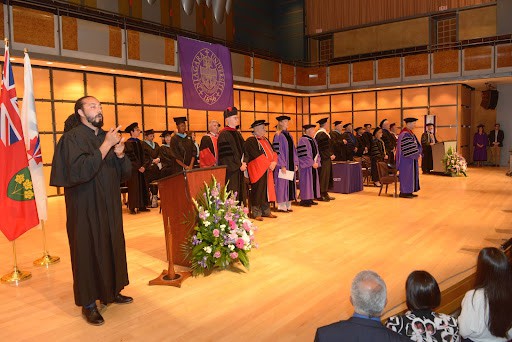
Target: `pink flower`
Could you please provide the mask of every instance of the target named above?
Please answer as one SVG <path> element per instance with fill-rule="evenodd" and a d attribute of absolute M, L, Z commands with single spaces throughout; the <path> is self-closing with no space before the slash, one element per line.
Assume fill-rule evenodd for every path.
<path fill-rule="evenodd" d="M 238 258 L 238 254 L 237 252 L 234 252 L 230 253 L 230 255 L 231 259 L 235 259 Z"/>
<path fill-rule="evenodd" d="M 211 190 L 211 194 L 213 197 L 217 197 L 219 195 L 219 191 L 216 187 Z"/>
<path fill-rule="evenodd" d="M 215 237 L 219 237 L 220 233 L 221 232 L 217 229 L 214 229 L 213 232 L 213 236 Z"/>
<path fill-rule="evenodd" d="M 242 249 L 243 249 L 244 245 L 244 240 L 241 238 L 239 238 L 236 242 L 235 244 L 237 248 Z"/>
<path fill-rule="evenodd" d="M 244 213 L 247 214 L 249 213 L 249 209 L 246 207 L 244 207 L 243 210 Z"/>
<path fill-rule="evenodd" d="M 231 230 L 235 230 L 237 227 L 236 223 L 234 221 L 230 220 L 229 223 L 230 228 Z"/>
<path fill-rule="evenodd" d="M 220 251 L 216 251 L 213 256 L 215 257 L 213 258 L 220 258 L 221 254 Z"/>
<path fill-rule="evenodd" d="M 205 211 L 201 211 L 200 213 L 199 211 L 199 217 L 201 220 L 205 220 L 207 218 L 206 213 Z"/>
<path fill-rule="evenodd" d="M 245 231 L 249 232 L 251 229 L 251 227 L 249 221 L 245 221 L 243 224 L 243 227 Z"/>

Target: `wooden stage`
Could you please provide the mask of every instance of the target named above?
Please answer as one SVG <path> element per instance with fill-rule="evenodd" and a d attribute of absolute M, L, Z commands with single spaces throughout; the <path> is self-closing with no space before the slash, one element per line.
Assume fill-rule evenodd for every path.
<path fill-rule="evenodd" d="M 294 212 L 261 222 L 256 236 L 260 248 L 251 252 L 251 270 L 247 272 L 223 271 L 204 277 L 187 279 L 182 288 L 146 285 L 166 267 L 162 220 L 157 209 L 134 216 L 124 213 L 130 284 L 123 293 L 134 297 L 134 303 L 129 305 L 110 305 L 103 314 L 106 323 L 99 327 L 89 326 L 81 317 L 81 310 L 74 305 L 63 197 L 49 199 L 48 241 L 50 253 L 61 257 L 62 261 L 48 269 L 34 267 L 31 262 L 42 255 L 41 230 L 31 230 L 17 241 L 19 269 L 32 272 L 32 278 L 18 286 L 0 285 L 0 339 L 14 341 L 206 341 L 312 341 L 316 327 L 349 317 L 352 312 L 349 296 L 351 278 L 360 270 L 371 269 L 381 274 L 388 286 L 388 315 L 403 309 L 405 279 L 412 270 L 423 269 L 432 273 L 444 289 L 456 283 L 473 272 L 478 250 L 485 246 L 497 246 L 512 236 L 512 178 L 506 176 L 504 168 L 470 168 L 468 178 L 454 178 L 428 175 L 421 177 L 421 190 L 416 200 L 377 196 L 378 188 L 365 187 L 364 192 L 348 195 L 335 194 L 336 200 L 310 208 L 294 207 Z M 12 271 L 12 247 L 3 237 L 0 242 L 0 274 Z"/>

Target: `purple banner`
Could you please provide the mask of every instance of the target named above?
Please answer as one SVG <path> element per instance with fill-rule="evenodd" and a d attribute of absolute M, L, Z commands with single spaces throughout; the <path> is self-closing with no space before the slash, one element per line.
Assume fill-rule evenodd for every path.
<path fill-rule="evenodd" d="M 183 96 L 183 104 L 185 108 L 201 110 L 211 110 L 222 111 L 229 107 L 233 106 L 233 87 L 231 57 L 229 49 L 224 46 L 216 44 L 212 44 L 182 37 L 178 37 L 178 48 L 182 80 Z"/>

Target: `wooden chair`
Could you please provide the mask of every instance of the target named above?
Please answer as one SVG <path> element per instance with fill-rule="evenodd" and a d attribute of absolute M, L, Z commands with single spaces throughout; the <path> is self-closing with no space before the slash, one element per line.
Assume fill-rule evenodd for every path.
<path fill-rule="evenodd" d="M 367 186 L 371 185 L 372 183 L 371 170 L 371 160 L 369 156 L 364 155 L 361 159 L 363 181 L 365 181 Z"/>
<path fill-rule="evenodd" d="M 390 169 L 387 164 L 388 163 L 383 162 L 379 162 L 377 163 L 379 178 L 380 178 L 381 188 L 380 186 L 379 196 L 381 195 L 382 189 L 385 184 L 386 186 L 386 195 L 388 190 L 388 185 L 394 183 L 395 189 L 393 197 L 397 197 L 397 186 L 398 180 L 397 173 L 396 169 Z"/>

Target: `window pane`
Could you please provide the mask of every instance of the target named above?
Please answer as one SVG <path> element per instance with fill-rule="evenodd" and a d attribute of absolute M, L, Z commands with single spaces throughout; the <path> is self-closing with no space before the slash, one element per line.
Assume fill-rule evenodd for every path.
<path fill-rule="evenodd" d="M 167 83 L 167 105 L 169 106 L 173 106 L 182 107 L 183 105 L 182 85 L 179 83 L 169 83 L 171 82 Z"/>
<path fill-rule="evenodd" d="M 430 106 L 443 105 L 457 105 L 457 85 L 448 85 L 446 86 L 436 86 L 430 87 Z"/>
<path fill-rule="evenodd" d="M 143 130 L 142 113 L 141 106 L 118 106 L 118 123 L 124 127 L 126 127 L 134 122 L 138 123 L 140 129 Z"/>
<path fill-rule="evenodd" d="M 401 110 L 399 109 L 391 109 L 387 110 L 378 110 L 377 115 L 377 120 L 375 124 L 376 125 L 380 124 L 382 120 L 386 119 L 391 123 L 395 123 L 399 126 L 402 126 L 401 121 Z"/>
<path fill-rule="evenodd" d="M 250 126 L 255 120 L 254 116 L 254 112 L 241 112 L 241 120 L 240 122 L 242 131 L 243 130 L 251 130 Z"/>
<path fill-rule="evenodd" d="M 74 103 L 55 102 L 55 113 L 56 127 L 56 131 L 58 131 L 62 132 L 64 129 L 64 124 L 65 120 L 69 117 L 69 115 L 74 113 Z M 48 106 L 47 109 L 50 113 L 51 112 L 51 108 L 49 103 L 42 103 L 40 104 L 44 104 L 45 107 Z M 38 104 L 35 105 L 38 106 Z"/>
<path fill-rule="evenodd" d="M 354 93 L 353 96 L 354 106 L 354 110 L 360 110 L 375 109 L 376 107 L 376 101 L 375 92 L 363 92 L 359 93 Z"/>
<path fill-rule="evenodd" d="M 151 128 L 157 131 L 162 131 L 166 129 L 166 113 L 165 108 L 144 106 L 144 120 L 146 129 Z"/>
<path fill-rule="evenodd" d="M 189 122 L 188 126 L 190 131 L 199 131 L 203 132 L 206 130 L 207 126 L 207 122 L 206 111 L 194 110 L 189 110 Z"/>
<path fill-rule="evenodd" d="M 241 105 L 239 109 L 241 109 L 245 111 L 250 110 L 254 110 L 254 93 L 250 92 L 242 91 L 241 94 Z"/>
<path fill-rule="evenodd" d="M 295 97 L 287 96 L 283 96 L 283 100 L 284 110 L 285 113 L 296 113 L 297 106 L 296 103 L 297 102 Z"/>
<path fill-rule="evenodd" d="M 114 84 L 113 77 L 109 76 L 93 74 L 86 74 L 87 88 L 87 94 L 96 97 L 101 103 L 108 102 L 113 103 L 115 102 L 114 95 Z"/>
<path fill-rule="evenodd" d="M 417 88 L 403 89 L 403 107 L 420 107 L 428 105 L 428 88 L 423 87 L 421 88 Z"/>
<path fill-rule="evenodd" d="M 116 77 L 116 81 L 117 99 L 118 103 L 141 104 L 141 97 L 140 80 L 135 78 Z"/>
<path fill-rule="evenodd" d="M 331 97 L 331 101 L 332 111 L 352 111 L 352 94 L 341 94 L 339 95 L 334 95 Z"/>
<path fill-rule="evenodd" d="M 54 145 L 53 134 L 40 134 L 41 151 L 43 159 L 43 163 L 51 163 L 53 158 L 54 152 Z"/>
<path fill-rule="evenodd" d="M 436 115 L 436 125 L 439 126 L 450 126 L 448 125 L 456 126 L 457 124 L 457 106 L 450 106 L 446 107 L 431 107 L 430 110 L 430 114 Z"/>
<path fill-rule="evenodd" d="M 399 108 L 401 107 L 401 90 L 388 90 L 386 91 L 378 91 L 377 94 L 377 101 L 378 109 L 382 109 Z"/>
<path fill-rule="evenodd" d="M 187 117 L 187 109 L 183 108 L 169 108 L 168 111 L 168 129 L 171 131 L 176 131 L 176 125 L 174 121 L 175 116 L 176 117 Z M 188 121 L 187 124 L 188 126 Z"/>
<path fill-rule="evenodd" d="M 271 112 L 278 113 L 282 113 L 283 111 L 283 105 L 282 96 L 280 95 L 275 95 L 269 94 L 268 99 L 268 111 Z"/>
<path fill-rule="evenodd" d="M 376 112 L 374 111 L 361 111 L 359 112 L 354 112 L 354 117 L 353 128 L 360 127 L 358 126 L 364 127 L 364 124 L 368 123 L 372 124 L 372 127 L 375 127 L 376 122 Z"/>
<path fill-rule="evenodd" d="M 161 81 L 143 80 L 143 88 L 144 104 L 161 105 L 165 105 L 165 83 Z"/>
<path fill-rule="evenodd" d="M 71 100 L 75 101 L 81 97 L 85 95 L 84 90 L 84 84 L 83 73 L 79 72 L 72 72 L 66 71 L 54 70 L 53 73 L 54 99 L 57 100 Z"/>
<path fill-rule="evenodd" d="M 265 93 L 256 93 L 255 96 L 256 106 L 256 110 L 259 111 L 267 111 L 267 94 Z"/>
<path fill-rule="evenodd" d="M 318 96 L 316 97 L 311 97 L 310 100 L 310 112 L 313 113 L 329 113 L 330 111 L 329 100 L 329 96 Z"/>
<path fill-rule="evenodd" d="M 104 124 L 103 129 L 108 130 L 112 127 L 117 127 L 115 120 L 115 106 L 113 105 L 108 105 L 102 104 L 102 108 L 103 118 Z M 123 131 L 126 126 L 123 126 L 121 129 Z"/>

